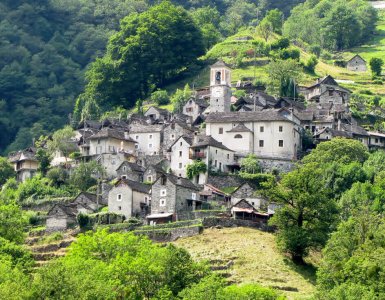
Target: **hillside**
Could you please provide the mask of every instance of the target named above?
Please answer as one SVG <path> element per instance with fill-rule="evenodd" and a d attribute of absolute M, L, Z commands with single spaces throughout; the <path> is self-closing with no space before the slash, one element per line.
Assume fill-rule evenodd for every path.
<path fill-rule="evenodd" d="M 203 234 L 193 237 L 180 239 L 175 242 L 176 245 L 184 248 L 197 260 L 220 261 L 223 265 L 231 261 L 235 264 L 227 270 L 219 272 L 227 273 L 229 281 L 237 283 L 244 283 L 253 282 L 280 290 L 290 299 L 308 299 L 315 290 L 314 274 L 308 269 L 304 269 L 297 267 L 287 258 L 280 253 L 276 247 L 274 235 L 249 228 L 240 228 L 212 229 L 204 230 Z"/>

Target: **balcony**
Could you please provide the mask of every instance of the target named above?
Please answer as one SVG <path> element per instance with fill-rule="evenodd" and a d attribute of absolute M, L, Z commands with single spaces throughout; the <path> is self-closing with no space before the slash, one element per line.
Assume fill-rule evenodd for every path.
<path fill-rule="evenodd" d="M 206 157 L 206 153 L 204 152 L 195 152 L 191 153 L 190 151 L 189 155 L 189 159 L 205 159 Z"/>

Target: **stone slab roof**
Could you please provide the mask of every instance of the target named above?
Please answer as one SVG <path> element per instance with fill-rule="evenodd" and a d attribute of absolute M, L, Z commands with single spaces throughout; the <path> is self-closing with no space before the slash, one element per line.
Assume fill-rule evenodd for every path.
<path fill-rule="evenodd" d="M 91 140 L 96 139 L 111 138 L 115 138 L 115 139 L 128 141 L 136 143 L 136 141 L 131 138 L 126 136 L 124 131 L 120 131 L 115 129 L 107 128 L 103 128 L 97 133 L 93 135 L 89 138 Z"/>
<path fill-rule="evenodd" d="M 280 121 L 293 122 L 281 115 L 278 110 L 270 109 L 266 109 L 266 110 L 246 112 L 238 112 L 216 113 L 210 113 L 206 119 L 206 123 L 219 123 L 240 122 L 266 121 Z"/>
<path fill-rule="evenodd" d="M 232 130 L 226 131 L 229 132 L 253 132 L 242 123 L 239 123 L 239 124 L 231 129 Z"/>
<path fill-rule="evenodd" d="M 142 172 L 142 173 L 146 170 L 143 167 L 135 163 L 130 162 L 126 161 L 125 161 L 120 164 L 120 166 L 116 169 L 118 170 L 123 166 L 125 165 L 129 167 L 132 171 L 137 172 Z"/>
<path fill-rule="evenodd" d="M 128 186 L 133 190 L 141 193 L 145 193 L 147 194 L 150 192 L 151 188 L 151 186 L 143 183 L 122 178 L 114 185 L 117 186 L 123 184 Z"/>
<path fill-rule="evenodd" d="M 130 133 L 146 133 L 161 132 L 163 129 L 163 125 L 157 124 L 153 125 L 133 124 L 130 128 Z"/>
<path fill-rule="evenodd" d="M 211 146 L 214 147 L 225 150 L 229 151 L 234 152 L 228 148 L 220 142 L 214 139 L 213 137 L 203 135 L 201 136 L 196 137 L 196 141 L 193 141 L 192 148 L 203 147 Z"/>
<path fill-rule="evenodd" d="M 175 185 L 199 191 L 200 189 L 200 188 L 188 179 L 174 175 L 169 173 L 165 173 L 164 176 L 166 176 L 168 180 L 174 184 Z M 159 178 L 158 179 L 159 181 Z"/>

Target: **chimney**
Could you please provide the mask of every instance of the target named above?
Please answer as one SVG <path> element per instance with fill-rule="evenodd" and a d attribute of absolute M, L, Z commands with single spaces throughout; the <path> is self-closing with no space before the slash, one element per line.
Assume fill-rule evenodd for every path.
<path fill-rule="evenodd" d="M 197 144 L 198 142 L 198 133 L 200 132 L 196 131 L 195 130 L 194 135 L 193 144 Z"/>

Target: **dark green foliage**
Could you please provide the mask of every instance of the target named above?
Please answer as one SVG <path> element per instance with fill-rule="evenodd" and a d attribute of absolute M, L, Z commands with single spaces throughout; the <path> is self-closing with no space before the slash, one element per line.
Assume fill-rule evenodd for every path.
<path fill-rule="evenodd" d="M 0 259 L 5 257 L 4 256 L 10 257 L 9 258 L 13 267 L 17 266 L 22 269 L 27 270 L 28 270 L 34 265 L 34 261 L 31 254 L 24 245 L 17 245 L 16 243 L 8 241 L 8 240 L 2 237 L 0 237 Z"/>
<path fill-rule="evenodd" d="M 14 170 L 13 166 L 8 162 L 7 158 L 1 157 L 0 158 L 0 188 L 8 179 L 16 176 L 16 172 Z"/>
<path fill-rule="evenodd" d="M 42 148 L 38 148 L 36 152 L 36 157 L 39 163 L 38 167 L 38 171 L 44 176 L 46 175 L 48 171 L 50 166 L 51 158 L 47 150 Z"/>
<path fill-rule="evenodd" d="M 67 183 L 67 181 L 69 177 L 67 171 L 62 168 L 58 167 L 57 167 L 50 169 L 47 173 L 46 177 L 52 181 L 52 183 L 55 187 L 59 187 Z"/>
<path fill-rule="evenodd" d="M 315 74 L 315 68 L 318 63 L 318 60 L 316 56 L 314 55 L 312 55 L 306 62 L 304 66 L 305 71 L 306 71 L 312 74 Z"/>
<path fill-rule="evenodd" d="M 87 82 L 86 92 L 87 97 L 94 98 L 102 108 L 120 105 L 126 108 L 133 107 L 137 99 L 146 97 L 151 90 L 153 86 L 162 86 L 196 61 L 199 56 L 203 54 L 204 50 L 201 32 L 196 26 L 193 20 L 183 8 L 175 6 L 166 1 L 140 14 L 133 14 L 123 19 L 121 23 L 121 30 L 112 36 L 109 42 L 107 53 L 104 57 L 96 60 L 87 74 Z"/>
<path fill-rule="evenodd" d="M 5 205 L 0 202 L 0 238 L 3 238 L 11 242 L 20 243 L 24 242 L 24 228 L 27 224 L 26 220 L 22 216 L 22 212 L 19 206 L 15 204 L 11 204 Z"/>
<path fill-rule="evenodd" d="M 323 252 L 323 259 L 320 267 L 318 271 L 318 285 L 320 293 L 319 299 L 382 299 L 385 293 L 384 280 L 384 270 L 385 266 L 384 261 L 385 250 L 384 245 L 385 231 L 384 220 L 379 216 L 372 214 L 365 210 L 361 210 L 360 213 L 356 214 L 348 220 L 339 225 L 337 232 L 333 233 Z"/>
<path fill-rule="evenodd" d="M 272 50 L 279 50 L 288 48 L 290 45 L 290 41 L 289 39 L 285 37 L 282 37 L 278 39 L 271 43 L 271 45 L 270 45 Z"/>
<path fill-rule="evenodd" d="M 70 178 L 70 182 L 72 186 L 81 191 L 86 191 L 92 186 L 96 185 L 98 180 L 94 179 L 98 177 L 103 177 L 105 172 L 102 166 L 95 161 L 91 161 L 86 163 L 80 163 L 71 175 Z"/>
<path fill-rule="evenodd" d="M 355 1 L 343 0 L 307 0 L 306 2 L 295 7 L 292 11 L 291 15 L 284 24 L 284 34 L 293 39 L 300 39 L 312 45 L 319 45 L 324 48 L 332 50 L 342 50 L 359 44 L 367 40 L 373 32 L 377 18 L 377 12 L 367 1 L 359 0 Z"/>
<path fill-rule="evenodd" d="M 382 71 L 382 67 L 384 63 L 382 59 L 373 57 L 375 58 L 373 58 L 370 59 L 370 62 L 369 62 L 373 77 L 380 76 Z"/>
<path fill-rule="evenodd" d="M 265 19 L 271 23 L 273 32 L 278 34 L 282 34 L 283 19 L 284 21 L 282 12 L 277 9 L 273 9 L 273 10 L 268 11 L 264 19 Z"/>

